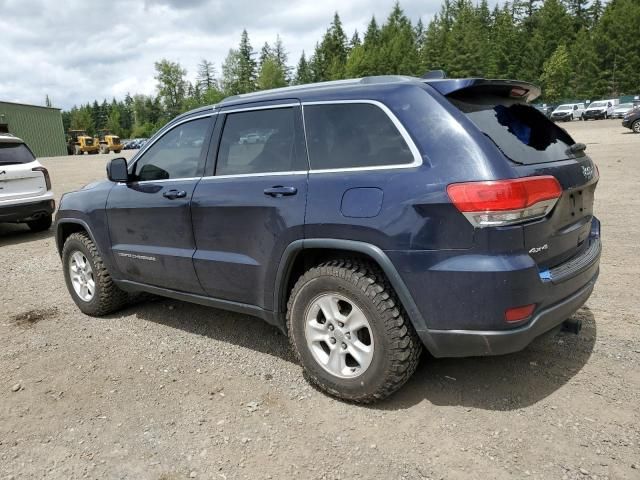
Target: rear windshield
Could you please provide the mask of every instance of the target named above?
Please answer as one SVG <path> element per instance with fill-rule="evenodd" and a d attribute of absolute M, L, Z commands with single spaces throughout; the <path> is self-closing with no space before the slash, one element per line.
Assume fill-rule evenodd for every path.
<path fill-rule="evenodd" d="M 25 144 L 19 143 L 0 143 L 0 165 L 20 164 L 29 163 L 34 161 L 34 157 L 30 150 L 26 146 Z"/>
<path fill-rule="evenodd" d="M 552 162 L 574 157 L 572 152 L 567 153 L 567 148 L 575 143 L 568 133 L 549 120 L 538 110 L 528 105 L 516 103 L 500 103 L 486 99 L 450 99 L 486 136 L 490 138 L 503 153 L 514 162 L 522 164 L 532 164 Z"/>

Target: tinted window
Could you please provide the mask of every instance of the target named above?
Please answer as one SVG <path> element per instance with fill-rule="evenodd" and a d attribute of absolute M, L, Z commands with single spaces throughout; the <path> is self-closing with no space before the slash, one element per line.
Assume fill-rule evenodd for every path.
<path fill-rule="evenodd" d="M 24 144 L 18 143 L 0 143 L 0 165 L 19 164 L 29 163 L 34 161 L 34 157 L 30 150 Z"/>
<path fill-rule="evenodd" d="M 311 168 L 315 170 L 409 164 L 414 161 L 413 155 L 401 134 L 386 113 L 376 105 L 361 103 L 312 105 L 303 107 Z"/>
<path fill-rule="evenodd" d="M 550 162 L 566 159 L 575 155 L 567 152 L 568 147 L 575 143 L 568 133 L 549 120 L 537 110 L 529 105 L 519 104 L 496 103 L 495 99 L 486 99 L 480 98 L 450 99 L 457 107 L 465 113 L 486 136 L 490 138 L 503 153 L 512 161 L 523 164 L 530 164 Z"/>
<path fill-rule="evenodd" d="M 136 163 L 135 173 L 139 181 L 197 177 L 200 173 L 200 155 L 205 142 L 206 135 L 212 118 L 203 118 L 179 125 L 166 133 L 150 147 Z"/>
<path fill-rule="evenodd" d="M 227 114 L 217 159 L 216 175 L 227 175 L 261 173 L 306 170 L 306 166 L 298 164 L 295 145 L 295 113 L 293 108 L 278 108 L 267 110 L 261 110 L 233 113 Z"/>

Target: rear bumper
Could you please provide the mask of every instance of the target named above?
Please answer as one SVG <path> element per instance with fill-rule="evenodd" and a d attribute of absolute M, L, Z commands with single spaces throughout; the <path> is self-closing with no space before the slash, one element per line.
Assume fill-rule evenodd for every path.
<path fill-rule="evenodd" d="M 517 352 L 523 349 L 536 338 L 559 326 L 582 306 L 587 301 L 591 294 L 598 276 L 598 271 L 595 276 L 584 286 L 571 296 L 537 313 L 533 319 L 526 325 L 513 330 L 501 331 L 445 330 L 431 330 L 427 332 L 418 332 L 424 343 L 429 347 L 430 353 L 436 357 L 462 357 L 499 355 Z"/>
<path fill-rule="evenodd" d="M 55 210 L 55 201 L 51 199 L 41 201 L 28 203 L 24 203 L 16 205 L 10 205 L 0 206 L 0 222 L 24 222 L 34 220 L 45 215 L 51 215 Z"/>
<path fill-rule="evenodd" d="M 431 252 L 386 252 L 396 267 L 417 307 L 419 314 L 411 316 L 415 329 L 432 355 L 439 357 L 451 357 L 497 355 L 519 351 L 540 335 L 558 326 L 582 306 L 591 293 L 598 276 L 601 250 L 599 221 L 594 217 L 592 221 L 591 232 L 581 253 L 557 267 L 549 270 L 541 270 L 529 254 L 486 254 Z M 536 305 L 531 317 L 515 324 L 505 322 L 505 310 L 531 304 Z"/>

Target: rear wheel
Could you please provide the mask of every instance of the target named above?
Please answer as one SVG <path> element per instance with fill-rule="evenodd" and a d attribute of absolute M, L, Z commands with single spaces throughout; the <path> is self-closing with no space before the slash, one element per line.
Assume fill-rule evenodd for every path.
<path fill-rule="evenodd" d="M 395 392 L 410 378 L 417 366 L 422 347 L 413 327 L 405 318 L 393 291 L 383 274 L 374 267 L 365 263 L 347 260 L 334 260 L 310 269 L 298 280 L 289 299 L 287 316 L 288 332 L 293 349 L 311 381 L 324 391 L 341 399 L 362 403 L 370 403 L 384 398 Z"/>
<path fill-rule="evenodd" d="M 32 221 L 28 221 L 27 224 L 31 231 L 38 232 L 47 230 L 51 227 L 52 223 L 52 215 L 49 214 Z"/>
<path fill-rule="evenodd" d="M 636 133 L 640 133 L 640 119 L 637 120 L 632 123 L 632 131 Z"/>
<path fill-rule="evenodd" d="M 75 303 L 83 313 L 94 316 L 102 316 L 113 312 L 121 308 L 127 303 L 128 294 L 116 286 L 110 276 L 95 245 L 86 233 L 74 233 L 66 239 L 62 253 L 63 270 L 67 287 Z"/>

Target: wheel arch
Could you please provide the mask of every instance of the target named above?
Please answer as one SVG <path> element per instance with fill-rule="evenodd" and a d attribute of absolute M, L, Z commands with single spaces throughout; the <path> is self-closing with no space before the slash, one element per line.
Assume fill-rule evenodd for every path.
<path fill-rule="evenodd" d="M 56 222 L 56 244 L 59 256 L 61 256 L 65 241 L 68 237 L 74 233 L 85 232 L 96 245 L 95 238 L 88 224 L 84 221 L 80 219 L 63 219 Z"/>
<path fill-rule="evenodd" d="M 301 274 L 313 265 L 325 260 L 342 256 L 356 256 L 369 261 L 378 266 L 385 274 L 391 284 L 415 329 L 421 333 L 421 338 L 427 331 L 427 325 L 402 278 L 387 255 L 377 246 L 364 242 L 342 239 L 305 239 L 293 242 L 285 250 L 277 270 L 273 300 L 275 314 L 280 318 L 284 319 L 286 312 L 288 297 L 295 283 Z"/>

